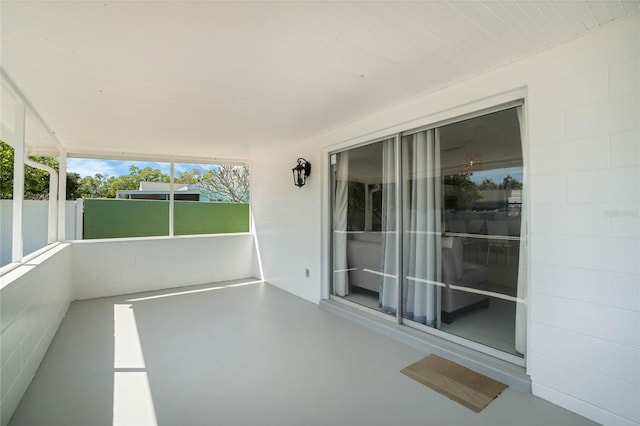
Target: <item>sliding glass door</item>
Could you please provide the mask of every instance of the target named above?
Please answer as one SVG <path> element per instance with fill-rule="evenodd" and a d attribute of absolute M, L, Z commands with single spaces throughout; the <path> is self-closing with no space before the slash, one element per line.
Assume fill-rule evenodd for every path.
<path fill-rule="evenodd" d="M 520 107 L 513 107 L 440 126 L 405 132 L 396 137 L 332 154 L 333 226 L 333 295 L 397 317 L 400 322 L 426 331 L 438 330 L 517 357 L 524 354 L 526 274 L 522 220 L 524 216 L 523 189 L 523 164 Z"/>
<path fill-rule="evenodd" d="M 391 138 L 335 154 L 331 156 L 333 203 L 333 228 L 332 232 L 333 250 L 333 269 L 332 294 L 379 311 L 395 315 L 397 310 L 397 245 L 398 235 L 396 229 L 396 170 L 395 139 Z"/>

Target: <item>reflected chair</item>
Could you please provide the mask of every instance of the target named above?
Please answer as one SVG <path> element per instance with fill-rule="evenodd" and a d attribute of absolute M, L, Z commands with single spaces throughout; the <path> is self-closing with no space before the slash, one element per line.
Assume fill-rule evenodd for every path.
<path fill-rule="evenodd" d="M 510 266 L 510 253 L 514 242 L 508 239 L 509 235 L 507 224 L 504 220 L 487 220 L 488 239 L 486 263 L 488 266 L 491 249 L 499 249 L 505 251 L 507 258 L 507 265 Z"/>

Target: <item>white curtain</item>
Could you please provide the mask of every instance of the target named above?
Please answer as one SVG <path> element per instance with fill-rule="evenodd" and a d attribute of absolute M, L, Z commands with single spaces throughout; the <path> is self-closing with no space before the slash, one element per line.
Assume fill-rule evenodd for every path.
<path fill-rule="evenodd" d="M 349 154 L 347 150 L 339 154 L 337 159 L 335 179 L 336 179 L 334 215 L 333 222 L 334 230 L 333 234 L 334 242 L 334 251 L 333 255 L 334 275 L 333 279 L 334 287 L 334 293 L 339 296 L 345 296 L 349 294 L 349 281 L 347 267 L 347 224 L 348 202 L 349 170 Z"/>
<path fill-rule="evenodd" d="M 404 316 L 409 319 L 433 327 L 437 326 L 437 286 L 432 283 L 440 281 L 440 224 L 441 220 L 440 191 L 440 150 L 433 130 L 428 130 L 405 137 L 406 166 L 404 183 L 405 193 L 403 198 L 404 206 L 405 240 L 404 254 L 404 285 L 403 292 L 405 297 Z"/>
<path fill-rule="evenodd" d="M 396 250 L 398 237 L 396 227 L 396 205 L 395 163 L 394 140 L 390 139 L 382 142 L 383 175 L 382 204 L 382 266 L 383 274 L 381 288 L 379 294 L 379 304 L 381 309 L 386 312 L 392 314 L 396 314 L 398 305 L 397 292 L 398 272 Z"/>
<path fill-rule="evenodd" d="M 527 304 L 527 290 L 528 286 L 527 279 L 527 262 L 526 239 L 527 235 L 526 226 L 526 205 L 524 198 L 521 207 L 521 214 L 520 218 L 521 222 L 518 277 L 517 288 L 516 318 L 515 329 L 515 349 L 520 353 L 524 354 L 526 349 L 526 330 Z M 520 128 L 521 141 L 524 142 L 524 127 L 522 111 L 522 107 L 516 107 Z"/>

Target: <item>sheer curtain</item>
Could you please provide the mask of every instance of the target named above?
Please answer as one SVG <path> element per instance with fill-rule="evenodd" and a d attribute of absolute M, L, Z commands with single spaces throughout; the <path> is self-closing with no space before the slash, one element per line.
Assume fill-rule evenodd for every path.
<path fill-rule="evenodd" d="M 333 222 L 334 226 L 333 236 L 334 242 L 334 256 L 333 260 L 334 270 L 334 293 L 339 296 L 345 296 L 349 294 L 349 285 L 347 259 L 347 225 L 349 173 L 349 154 L 347 150 L 337 155 L 334 218 Z"/>
<path fill-rule="evenodd" d="M 396 314 L 398 305 L 397 294 L 397 271 L 398 273 L 396 250 L 398 237 L 396 227 L 396 213 L 395 202 L 396 196 L 395 171 L 395 158 L 394 139 L 390 139 L 382 142 L 383 175 L 382 204 L 382 268 L 383 272 L 381 288 L 379 294 L 379 304 L 381 309 L 385 312 L 392 314 Z"/>
<path fill-rule="evenodd" d="M 526 204 L 524 199 L 521 205 L 520 221 L 521 219 L 520 234 L 519 265 L 518 270 L 517 293 L 515 329 L 515 348 L 517 352 L 524 354 L 526 349 L 526 330 L 527 304 L 527 290 L 528 286 L 527 277 L 527 266 L 526 235 L 527 237 L 525 217 L 526 219 Z M 516 108 L 520 129 L 521 142 L 524 143 L 524 128 L 522 106 Z"/>
<path fill-rule="evenodd" d="M 407 155 L 404 183 L 404 225 L 405 229 L 404 264 L 404 317 L 432 327 L 436 327 L 438 318 L 437 284 L 440 280 L 440 251 L 441 247 L 440 234 L 441 227 L 440 176 L 440 149 L 433 130 L 428 130 L 404 137 L 404 151 Z"/>

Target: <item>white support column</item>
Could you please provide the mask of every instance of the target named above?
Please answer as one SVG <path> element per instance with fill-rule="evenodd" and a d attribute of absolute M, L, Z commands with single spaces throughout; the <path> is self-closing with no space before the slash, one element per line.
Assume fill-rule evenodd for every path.
<path fill-rule="evenodd" d="M 57 210 L 58 188 L 58 173 L 51 167 L 31 160 L 25 157 L 24 162 L 27 165 L 44 171 L 49 173 L 49 195 L 48 208 L 47 245 L 57 241 Z"/>
<path fill-rule="evenodd" d="M 12 252 L 12 262 L 21 262 L 23 255 L 23 211 L 24 189 L 24 169 L 25 147 L 25 103 L 16 99 L 15 108 L 15 126 L 13 146 L 14 150 L 13 203 Z"/>
<path fill-rule="evenodd" d="M 173 160 L 171 160 L 170 165 L 170 180 L 169 203 L 169 236 L 174 237 L 174 164 L 175 164 Z"/>
<path fill-rule="evenodd" d="M 50 176 L 49 203 L 48 201 L 48 239 L 47 243 L 51 244 L 57 241 L 58 224 L 58 220 L 65 221 L 65 217 L 59 218 L 57 215 L 57 194 L 58 186 L 59 182 L 57 174 L 51 173 Z"/>
<path fill-rule="evenodd" d="M 60 150 L 59 165 L 59 174 L 58 197 L 58 218 L 61 218 L 58 221 L 58 241 L 62 241 L 66 240 L 66 174 L 66 162 L 67 154 L 65 150 Z"/>

